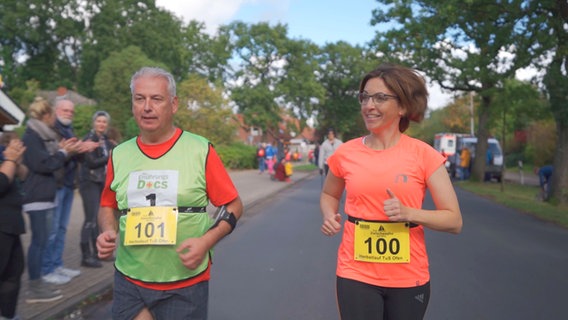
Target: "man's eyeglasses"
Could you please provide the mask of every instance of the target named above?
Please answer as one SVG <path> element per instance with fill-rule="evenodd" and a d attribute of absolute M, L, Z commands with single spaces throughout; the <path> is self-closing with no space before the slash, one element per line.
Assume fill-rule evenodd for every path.
<path fill-rule="evenodd" d="M 364 92 L 360 92 L 358 95 L 358 99 L 361 105 L 365 105 L 369 102 L 370 98 L 372 102 L 376 105 L 381 104 L 385 102 L 389 99 L 398 99 L 398 97 L 394 95 L 390 95 L 383 93 L 380 92 L 372 95 L 368 95 L 368 94 Z"/>

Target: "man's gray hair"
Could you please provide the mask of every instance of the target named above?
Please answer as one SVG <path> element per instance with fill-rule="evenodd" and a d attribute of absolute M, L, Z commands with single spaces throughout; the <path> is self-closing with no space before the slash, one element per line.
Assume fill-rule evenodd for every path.
<path fill-rule="evenodd" d="M 165 78 L 168 82 L 168 91 L 172 100 L 176 95 L 176 84 L 172 74 L 161 68 L 157 67 L 144 67 L 139 70 L 132 76 L 130 84 L 131 94 L 134 94 L 134 83 L 138 78 L 146 76 L 153 77 L 161 77 Z"/>

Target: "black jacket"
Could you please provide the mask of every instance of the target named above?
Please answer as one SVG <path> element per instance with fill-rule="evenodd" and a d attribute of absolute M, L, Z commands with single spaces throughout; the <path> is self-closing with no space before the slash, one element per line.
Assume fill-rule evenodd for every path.
<path fill-rule="evenodd" d="M 79 176 L 80 182 L 89 181 L 104 184 L 106 176 L 106 166 L 109 156 L 111 150 L 114 146 L 105 135 L 101 140 L 93 131 L 90 131 L 83 140 L 90 140 L 96 142 L 103 141 L 106 147 L 107 152 L 106 153 L 102 147 L 98 147 L 91 152 L 84 154 L 80 165 Z"/>
<path fill-rule="evenodd" d="M 22 197 L 18 179 L 16 176 L 11 183 L 5 174 L 0 173 L 0 231 L 5 233 L 18 235 L 25 233 L 25 223 L 22 214 Z"/>
<path fill-rule="evenodd" d="M 28 168 L 29 172 L 27 177 L 23 184 L 24 198 L 23 204 L 38 202 L 51 202 L 55 201 L 57 187 L 56 176 L 53 174 L 64 166 L 66 161 L 66 155 L 60 151 L 50 155 L 41 137 L 34 130 L 27 128 L 22 138 L 23 143 L 26 147 L 23 162 Z"/>

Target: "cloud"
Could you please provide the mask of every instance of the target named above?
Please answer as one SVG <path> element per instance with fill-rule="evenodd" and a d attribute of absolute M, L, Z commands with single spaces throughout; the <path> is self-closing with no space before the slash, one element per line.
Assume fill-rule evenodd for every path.
<path fill-rule="evenodd" d="M 187 23 L 192 20 L 203 22 L 206 27 L 206 32 L 210 34 L 214 34 L 220 25 L 227 24 L 238 18 L 251 20 L 246 22 L 255 23 L 261 21 L 277 22 L 285 17 L 289 6 L 289 1 L 281 0 L 193 0 L 189 1 L 169 0 L 156 0 L 156 5 L 170 11 Z M 244 11 L 245 15 L 240 15 Z"/>
<path fill-rule="evenodd" d="M 168 0 L 156 0 L 156 5 L 172 12 L 177 16 L 183 19 L 186 23 L 192 20 L 199 21 L 205 23 L 207 32 L 210 33 L 214 33 L 220 25 L 224 24 L 231 20 L 236 14 L 242 5 L 257 2 L 253 0 L 217 0 L 213 1 L 207 0 L 194 0 L 190 1 Z"/>

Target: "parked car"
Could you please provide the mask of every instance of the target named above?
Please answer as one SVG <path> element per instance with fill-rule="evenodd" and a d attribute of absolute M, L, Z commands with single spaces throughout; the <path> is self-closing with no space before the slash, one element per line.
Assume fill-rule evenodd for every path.
<path fill-rule="evenodd" d="M 503 172 L 503 153 L 500 144 L 498 140 L 494 138 L 488 138 L 488 144 L 486 157 L 485 176 L 486 181 L 490 180 L 495 179 L 500 183 L 502 178 Z M 462 137 L 458 137 L 457 144 L 458 151 L 466 147 L 470 150 L 472 159 L 471 164 L 475 161 L 473 160 L 476 156 L 476 148 L 478 140 L 477 137 L 469 136 Z"/>

